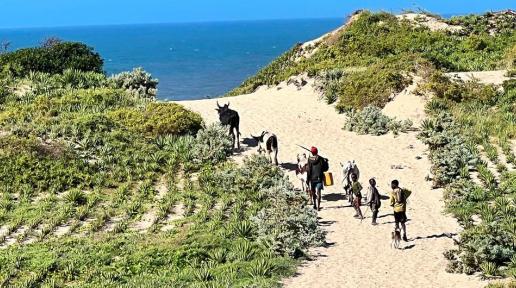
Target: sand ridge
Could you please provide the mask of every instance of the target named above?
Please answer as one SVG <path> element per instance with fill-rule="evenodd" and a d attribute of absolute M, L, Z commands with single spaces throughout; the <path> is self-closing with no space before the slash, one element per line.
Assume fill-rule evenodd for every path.
<path fill-rule="evenodd" d="M 460 227 L 455 219 L 443 213 L 442 190 L 431 190 L 431 183 L 424 180 L 431 168 L 426 156 L 426 146 L 416 139 L 417 131 L 395 137 L 391 135 L 378 136 L 360 135 L 342 130 L 346 116 L 338 114 L 333 107 L 322 102 L 310 83 L 299 90 L 295 86 L 283 83 L 276 87 L 258 89 L 255 93 L 229 98 L 178 102 L 184 106 L 200 113 L 208 123 L 217 121 L 216 100 L 221 103 L 231 102 L 230 107 L 238 111 L 241 119 L 242 142 L 247 142 L 249 135 L 268 130 L 279 136 L 279 160 L 283 167 L 289 168 L 296 162 L 296 153 L 304 153 L 296 144 L 318 147 L 322 155 L 330 159 L 330 171 L 334 174 L 336 186 L 324 188 L 322 205 L 323 210 L 319 212 L 320 223 L 328 232 L 327 239 L 329 246 L 312 249 L 313 260 L 304 262 L 295 276 L 284 280 L 283 285 L 289 287 L 480 287 L 487 285 L 477 277 L 444 272 L 448 261 L 443 257 L 443 252 L 454 247 L 452 238 L 458 233 Z M 390 249 L 390 233 L 393 228 L 393 216 L 387 200 L 383 201 L 380 211 L 379 225 L 375 227 L 370 224 L 371 211 L 364 212 L 368 218 L 361 222 L 353 217 L 353 210 L 342 197 L 340 162 L 355 160 L 361 169 L 361 183 L 367 188 L 369 178 L 376 177 L 381 195 L 388 195 L 390 180 L 399 179 L 401 185 L 413 191 L 408 204 L 408 243 L 403 243 L 404 250 Z M 392 104 L 386 108 L 391 116 L 403 110 L 407 118 L 416 115 L 415 123 L 422 117 L 424 101 L 411 97 L 419 97 L 408 91 L 404 91 L 405 95 L 396 97 L 394 101 L 410 101 L 409 106 L 402 103 Z M 256 148 L 242 144 L 242 154 L 236 157 L 238 162 L 243 155 L 256 154 Z M 287 172 L 296 187 L 301 185 L 292 171 Z"/>

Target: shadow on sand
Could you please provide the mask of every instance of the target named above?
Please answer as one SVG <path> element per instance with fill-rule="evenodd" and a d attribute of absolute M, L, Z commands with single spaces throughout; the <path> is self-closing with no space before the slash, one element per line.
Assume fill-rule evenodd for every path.
<path fill-rule="evenodd" d="M 326 201 L 336 201 L 345 200 L 345 198 L 343 194 L 339 193 L 332 193 L 328 194 L 322 195 L 322 199 Z"/>
<path fill-rule="evenodd" d="M 247 137 L 242 139 L 242 144 L 243 144 L 251 148 L 253 147 L 257 147 L 258 146 L 258 142 L 255 139 L 251 138 L 247 138 Z"/>
<path fill-rule="evenodd" d="M 452 237 L 457 235 L 457 233 L 443 233 L 439 234 L 435 234 L 427 236 L 419 236 L 412 239 L 413 240 L 429 239 L 442 238 L 452 238 Z"/>
<path fill-rule="evenodd" d="M 386 222 L 380 224 L 382 225 L 389 224 L 395 224 L 395 221 L 390 221 Z M 407 222 L 410 222 L 411 220 L 412 219 L 407 219 L 406 223 Z"/>
<path fill-rule="evenodd" d="M 417 245 L 414 244 L 412 244 L 401 248 L 401 250 L 409 250 L 415 247 Z"/>
<path fill-rule="evenodd" d="M 378 218 L 382 218 L 391 216 L 395 216 L 394 215 L 393 213 L 388 213 L 390 214 L 386 214 L 376 217 Z"/>
<path fill-rule="evenodd" d="M 279 166 L 283 169 L 290 171 L 296 171 L 298 167 L 298 165 L 294 163 L 281 163 Z"/>

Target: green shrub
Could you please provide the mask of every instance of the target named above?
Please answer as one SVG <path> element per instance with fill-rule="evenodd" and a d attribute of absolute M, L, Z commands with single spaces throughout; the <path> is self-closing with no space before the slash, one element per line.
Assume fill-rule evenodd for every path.
<path fill-rule="evenodd" d="M 157 92 L 158 79 L 152 78 L 152 76 L 141 68 L 136 68 L 129 72 L 123 72 L 119 74 L 113 75 L 109 80 L 112 86 L 118 89 L 124 89 L 133 95 L 141 99 L 155 100 Z"/>
<path fill-rule="evenodd" d="M 255 279 L 261 277 L 265 277 L 269 275 L 272 271 L 274 268 L 273 264 L 269 259 L 265 259 L 261 258 L 254 261 L 248 271 L 249 275 Z"/>
<path fill-rule="evenodd" d="M 202 163 L 218 163 L 224 161 L 232 152 L 232 140 L 228 134 L 227 129 L 219 124 L 213 124 L 199 131 L 196 136 L 195 145 L 193 148 L 193 156 L 196 161 L 200 161 Z"/>
<path fill-rule="evenodd" d="M 294 257 L 299 257 L 305 254 L 308 247 L 322 245 L 325 238 L 325 232 L 319 228 L 315 211 L 307 205 L 303 205 L 306 201 L 305 196 L 294 191 L 290 184 L 283 180 L 278 182 L 263 192 L 271 200 L 271 206 L 263 209 L 258 213 L 254 220 L 258 228 L 258 240 L 274 251 L 279 254 L 285 254 Z"/>
<path fill-rule="evenodd" d="M 344 78 L 346 74 L 344 70 L 338 69 L 331 69 L 333 70 L 324 71 L 320 72 L 316 79 L 316 89 L 323 93 L 323 98 L 327 104 L 332 104 L 336 102 L 339 98 L 340 88 L 342 79 Z"/>
<path fill-rule="evenodd" d="M 460 134 L 459 128 L 451 116 L 447 112 L 442 112 L 434 117 L 422 121 L 421 130 L 417 137 L 424 143 L 430 147 L 430 159 L 432 163 L 433 180 L 435 187 L 442 187 L 453 182 L 467 175 L 463 175 L 462 171 L 471 169 L 476 164 L 477 160 L 476 152 Z"/>
<path fill-rule="evenodd" d="M 171 103 L 149 103 L 142 111 L 132 108 L 121 109 L 109 112 L 109 118 L 130 130 L 139 132 L 149 136 L 169 135 L 174 135 L 195 134 L 198 130 L 202 128 L 203 122 L 199 114 L 189 111 L 179 104 Z"/>
<path fill-rule="evenodd" d="M 83 191 L 76 189 L 72 189 L 74 190 L 70 190 L 65 196 L 66 200 L 72 204 L 75 205 L 82 205 L 86 204 L 87 200 L 86 196 Z"/>
<path fill-rule="evenodd" d="M 365 71 L 350 73 L 340 82 L 340 86 L 338 90 L 339 99 L 336 106 L 337 110 L 342 111 L 348 111 L 352 109 L 362 109 L 369 105 L 383 107 L 389 101 L 389 97 L 393 94 L 401 91 L 407 86 L 408 82 L 407 78 L 403 76 L 398 67 L 385 67 L 382 65 L 376 65 L 367 68 Z"/>
<path fill-rule="evenodd" d="M 373 106 L 368 106 L 358 112 L 354 110 L 348 113 L 348 119 L 345 125 L 345 130 L 352 131 L 362 134 L 382 135 L 392 131 L 396 136 L 400 131 L 405 132 L 412 127 L 413 124 L 411 120 L 398 121 L 383 114 L 380 108 Z"/>
<path fill-rule="evenodd" d="M 475 81 L 468 81 L 466 82 L 459 79 L 451 79 L 439 71 L 435 71 L 430 77 L 430 79 L 424 84 L 419 87 L 424 91 L 429 91 L 439 98 L 456 102 L 460 102 L 473 100 L 485 103 L 492 103 L 492 101 L 497 99 L 500 95 L 495 86 L 493 85 L 485 85 Z"/>
<path fill-rule="evenodd" d="M 92 48 L 81 43 L 69 42 L 60 42 L 46 47 L 26 48 L 7 53 L 0 54 L 0 67 L 9 66 L 16 76 L 25 76 L 32 72 L 42 72 L 52 74 L 59 74 L 68 69 L 74 69 L 82 71 L 102 72 L 103 61 L 98 53 L 94 52 Z"/>
<path fill-rule="evenodd" d="M 473 34 L 502 34 L 506 33 L 511 34 L 516 28 L 516 17 L 510 13 L 506 13 L 502 11 L 501 13 L 495 13 L 489 12 L 482 15 L 476 15 L 472 14 L 460 16 L 454 16 L 445 22 L 447 22 L 453 25 L 458 25 L 463 27 L 460 33 L 464 35 Z"/>
<path fill-rule="evenodd" d="M 356 132 L 360 134 L 366 134 L 381 135 L 385 134 L 389 132 L 388 126 L 391 121 L 391 119 L 383 114 L 380 108 L 373 106 L 368 106 L 359 112 L 353 111 L 347 114 L 350 116 L 345 125 L 345 129 Z"/>

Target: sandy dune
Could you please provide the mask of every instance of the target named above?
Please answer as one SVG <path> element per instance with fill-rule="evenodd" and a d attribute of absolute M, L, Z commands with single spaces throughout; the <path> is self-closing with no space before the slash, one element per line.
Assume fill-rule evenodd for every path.
<path fill-rule="evenodd" d="M 427 149 L 416 137 L 416 131 L 394 138 L 391 134 L 379 137 L 356 134 L 342 130 L 345 118 L 335 112 L 334 108 L 320 101 L 309 84 L 300 90 L 283 84 L 278 87 L 260 89 L 253 94 L 218 100 L 222 102 L 231 101 L 231 107 L 240 112 L 242 137 L 247 138 L 251 132 L 257 134 L 265 129 L 278 134 L 280 146 L 279 160 L 288 170 L 295 162 L 297 153 L 304 152 L 294 144 L 318 146 L 323 156 L 329 157 L 331 169 L 338 185 L 325 189 L 323 196 L 323 210 L 319 213 L 321 223 L 328 232 L 329 247 L 313 249 L 314 260 L 303 263 L 296 276 L 285 280 L 283 284 L 288 287 L 483 287 L 486 283 L 473 276 L 445 273 L 447 262 L 441 253 L 453 247 L 452 235 L 456 234 L 460 228 L 454 218 L 443 214 L 442 190 L 431 190 L 430 183 L 425 181 L 430 165 L 425 154 Z M 389 184 L 392 179 L 400 179 L 401 185 L 414 191 L 408 205 L 408 229 L 409 243 L 402 243 L 406 250 L 394 250 L 390 248 L 390 233 L 393 228 L 391 209 L 384 199 L 380 213 L 379 226 L 370 226 L 370 211 L 364 213 L 369 217 L 362 222 L 353 218 L 353 211 L 342 198 L 341 179 L 339 161 L 356 160 L 361 170 L 361 181 L 365 187 L 370 177 L 376 177 L 381 193 L 385 195 L 389 192 Z M 419 121 L 424 113 L 423 102 L 407 90 L 385 109 L 391 115 L 399 115 Z M 215 98 L 210 100 L 186 101 L 180 103 L 200 113 L 208 122 L 217 121 Z M 254 154 L 256 149 L 242 144 L 242 155 Z M 300 185 L 291 170 L 289 174 L 295 185 Z M 393 170 L 394 165 L 403 168 Z"/>
<path fill-rule="evenodd" d="M 501 85 L 505 81 L 512 78 L 505 76 L 507 74 L 507 70 L 496 70 L 494 71 L 486 71 L 464 72 L 457 72 L 447 73 L 446 75 L 452 78 L 458 78 L 464 81 L 469 81 L 476 80 L 483 84 L 488 84 Z"/>

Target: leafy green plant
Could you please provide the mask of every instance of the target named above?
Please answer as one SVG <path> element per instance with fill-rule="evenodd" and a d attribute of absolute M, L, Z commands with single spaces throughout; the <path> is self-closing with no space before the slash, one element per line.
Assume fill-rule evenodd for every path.
<path fill-rule="evenodd" d="M 232 226 L 234 233 L 237 237 L 246 238 L 251 238 L 253 235 L 253 227 L 251 222 L 249 221 L 239 221 L 235 223 Z"/>
<path fill-rule="evenodd" d="M 73 189 L 66 193 L 65 197 L 68 202 L 74 205 L 76 205 L 78 206 L 86 204 L 87 200 L 86 195 L 83 191 L 77 189 Z"/>
<path fill-rule="evenodd" d="M 213 124 L 201 130 L 196 134 L 195 143 L 193 149 L 193 156 L 195 160 L 204 163 L 208 162 L 217 163 L 225 160 L 232 152 L 232 141 L 224 127 L 218 124 Z"/>
<path fill-rule="evenodd" d="M 254 278 L 264 277 L 269 275 L 274 268 L 273 264 L 269 259 L 261 258 L 252 262 L 252 263 L 248 271 L 249 275 Z"/>
<path fill-rule="evenodd" d="M 360 134 L 367 134 L 380 135 L 385 134 L 389 131 L 388 126 L 391 120 L 390 118 L 382 114 L 381 109 L 373 106 L 369 106 L 358 112 L 353 111 L 349 113 L 349 118 L 346 123 L 345 128 L 350 131 L 354 131 Z"/>
<path fill-rule="evenodd" d="M 94 52 L 92 48 L 81 43 L 71 42 L 59 42 L 52 45 L 43 47 L 29 48 L 20 49 L 13 52 L 4 53 L 0 54 L 0 66 L 5 67 L 7 65 L 16 76 L 24 76 L 33 71 L 57 74 L 61 73 L 67 69 L 75 69 L 85 71 L 102 72 L 103 61 L 98 53 Z"/>
<path fill-rule="evenodd" d="M 497 272 L 497 268 L 495 263 L 490 262 L 487 262 L 480 264 L 480 268 L 481 268 L 484 275 L 492 277 L 492 276 L 496 276 Z"/>
<path fill-rule="evenodd" d="M 152 76 L 141 68 L 134 68 L 132 72 L 123 72 L 119 74 L 114 75 L 108 79 L 112 84 L 113 87 L 126 90 L 133 95 L 137 97 L 142 99 L 153 100 L 156 98 L 157 91 L 158 79 L 152 78 Z"/>

